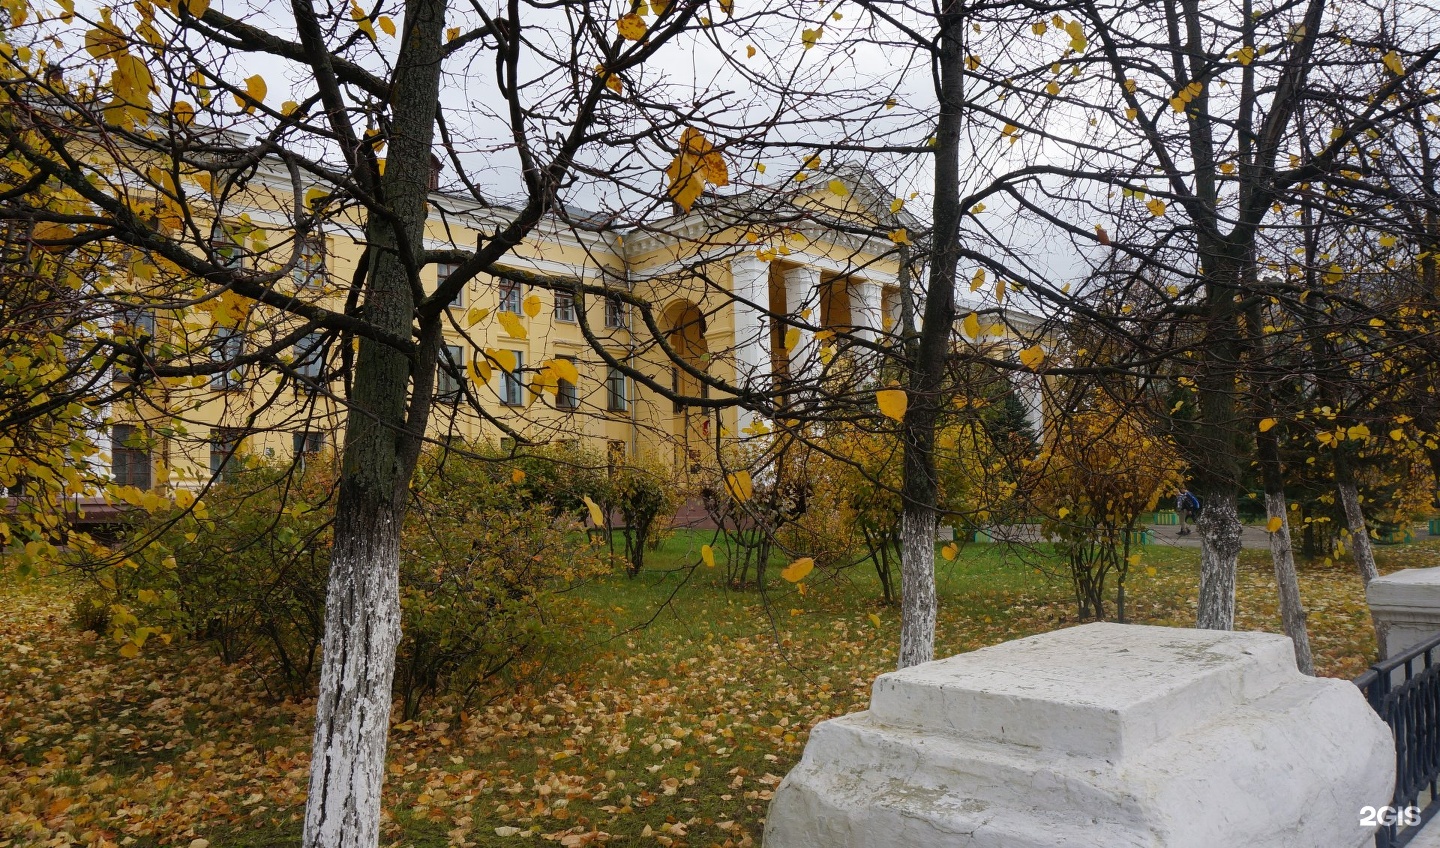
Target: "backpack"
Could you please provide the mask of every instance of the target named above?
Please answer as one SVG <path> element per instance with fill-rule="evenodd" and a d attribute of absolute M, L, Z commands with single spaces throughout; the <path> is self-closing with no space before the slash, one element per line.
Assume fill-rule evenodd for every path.
<path fill-rule="evenodd" d="M 1197 512 L 1201 511 L 1201 503 L 1199 498 L 1192 492 L 1187 492 L 1186 497 L 1185 506 L 1192 511 Z"/>

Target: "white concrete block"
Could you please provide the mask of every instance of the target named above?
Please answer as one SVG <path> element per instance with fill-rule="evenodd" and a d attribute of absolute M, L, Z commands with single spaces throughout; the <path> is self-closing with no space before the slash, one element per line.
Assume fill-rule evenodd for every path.
<path fill-rule="evenodd" d="M 1291 644 L 1282 636 L 1100 623 L 1043 634 L 880 676 L 874 686 L 870 710 L 817 724 L 801 761 L 778 788 L 766 822 L 766 848 L 1140 848 L 1361 848 L 1372 843 L 1374 832 L 1359 825 L 1360 807 L 1390 803 L 1395 759 L 1390 732 L 1349 681 L 1305 677 L 1295 669 Z"/>
<path fill-rule="evenodd" d="M 1384 636 L 1383 657 L 1394 656 L 1440 633 L 1440 567 L 1421 569 L 1407 569 L 1373 579 L 1367 588 L 1367 600 Z"/>

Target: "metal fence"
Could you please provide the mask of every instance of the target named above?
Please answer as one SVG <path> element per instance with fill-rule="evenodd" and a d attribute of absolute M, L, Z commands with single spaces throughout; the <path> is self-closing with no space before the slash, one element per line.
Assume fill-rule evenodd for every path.
<path fill-rule="evenodd" d="M 1436 803 L 1437 788 L 1440 784 L 1440 633 L 1435 638 L 1376 664 L 1354 681 L 1378 714 L 1393 730 L 1396 752 L 1396 785 L 1388 822 L 1378 821 L 1376 848 L 1399 848 L 1407 844 L 1440 808 Z"/>

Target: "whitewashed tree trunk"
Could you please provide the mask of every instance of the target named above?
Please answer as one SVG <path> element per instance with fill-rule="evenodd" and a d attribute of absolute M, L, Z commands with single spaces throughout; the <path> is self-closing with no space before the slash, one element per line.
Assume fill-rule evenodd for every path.
<path fill-rule="evenodd" d="M 392 510 L 381 508 L 368 517 L 356 516 L 355 520 L 367 523 L 344 533 L 338 525 L 330 569 L 320 685 L 321 698 L 317 702 L 311 774 L 303 843 L 306 848 L 374 848 L 378 841 L 396 651 L 401 633 L 398 577 L 399 521 Z"/>
<path fill-rule="evenodd" d="M 1343 480 L 1337 484 L 1337 490 L 1351 535 L 1350 542 L 1352 555 L 1365 587 L 1374 579 L 1379 576 L 1369 532 L 1359 500 L 1357 488 L 1353 480 Z M 1377 652 L 1383 655 L 1386 643 L 1386 627 L 1374 614 L 1372 609 L 1372 626 L 1375 635 Z"/>
<path fill-rule="evenodd" d="M 1368 587 L 1371 580 L 1379 575 L 1368 529 L 1359 500 L 1357 488 L 1353 482 L 1343 482 L 1336 485 L 1351 536 L 1351 547 L 1355 563 L 1364 583 Z"/>
<path fill-rule="evenodd" d="M 1234 630 L 1235 604 L 1235 580 L 1241 543 L 1241 526 L 1234 491 L 1208 493 L 1207 501 L 1195 523 L 1201 543 L 1201 567 L 1197 622 L 1197 627 L 1203 629 Z"/>
<path fill-rule="evenodd" d="M 922 509 L 906 509 L 902 521 L 902 568 L 900 649 L 898 667 L 903 668 L 931 661 L 934 657 L 934 646 L 937 606 L 935 575 L 935 545 L 938 520 L 934 510 Z"/>
<path fill-rule="evenodd" d="M 1307 616 L 1300 595 L 1288 520 L 1287 502 L 1283 492 L 1266 492 L 1267 515 L 1271 519 L 1280 518 L 1280 529 L 1269 534 L 1269 543 L 1276 580 L 1283 627 L 1293 642 L 1297 666 L 1302 673 L 1314 676 L 1314 667 L 1312 653 L 1308 637 Z"/>

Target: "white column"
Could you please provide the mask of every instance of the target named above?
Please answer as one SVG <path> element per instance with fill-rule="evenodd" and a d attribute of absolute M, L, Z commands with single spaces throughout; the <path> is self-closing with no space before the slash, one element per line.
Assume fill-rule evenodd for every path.
<path fill-rule="evenodd" d="M 767 313 L 769 300 L 769 264 L 748 251 L 732 259 L 730 263 L 732 279 L 734 337 L 731 354 L 736 370 L 736 385 L 755 391 L 768 391 L 771 387 L 772 365 L 770 351 L 770 327 Z M 760 417 L 746 410 L 740 410 L 737 416 L 737 424 L 742 432 Z"/>
<path fill-rule="evenodd" d="M 820 270 L 806 265 L 786 270 L 784 278 L 786 301 L 786 311 L 792 321 L 814 326 L 819 325 L 821 316 L 820 295 Z M 813 332 L 786 325 L 784 337 L 789 338 L 791 329 L 798 329 L 798 342 L 789 350 L 790 376 L 792 380 L 802 380 L 814 376 L 818 364 Z M 808 317 L 801 316 L 808 310 Z"/>
<path fill-rule="evenodd" d="M 873 342 L 883 330 L 882 284 L 866 279 L 852 277 L 847 282 L 852 325 L 856 328 L 854 334 L 859 339 Z"/>

